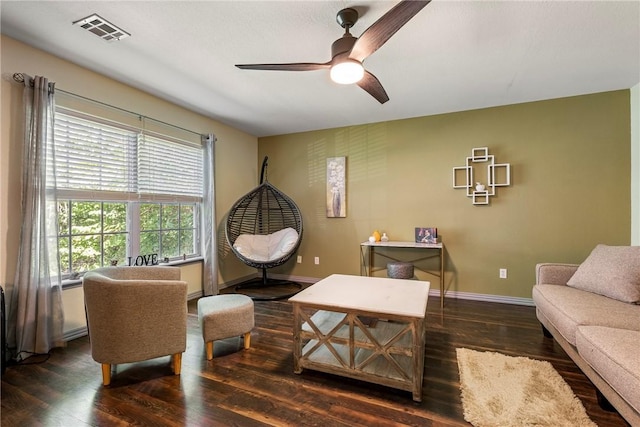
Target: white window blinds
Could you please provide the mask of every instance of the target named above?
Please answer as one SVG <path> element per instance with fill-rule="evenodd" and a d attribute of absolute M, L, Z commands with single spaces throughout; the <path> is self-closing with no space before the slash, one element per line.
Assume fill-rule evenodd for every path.
<path fill-rule="evenodd" d="M 138 145 L 138 193 L 177 195 L 202 197 L 203 191 L 203 152 L 202 148 L 157 138 L 149 135 L 140 135 Z"/>
<path fill-rule="evenodd" d="M 137 164 L 135 150 L 136 134 L 130 131 L 113 127 L 100 123 L 93 122 L 79 118 L 57 113 L 55 117 L 55 165 L 56 185 L 58 189 L 125 192 L 136 192 L 136 168 Z"/>
<path fill-rule="evenodd" d="M 201 201 L 203 192 L 203 151 L 202 147 L 168 138 L 141 133 L 138 129 L 110 125 L 98 120 L 57 112 L 55 118 L 55 170 L 57 190 L 69 193 L 109 193 L 109 199 L 113 198 L 150 200 Z"/>

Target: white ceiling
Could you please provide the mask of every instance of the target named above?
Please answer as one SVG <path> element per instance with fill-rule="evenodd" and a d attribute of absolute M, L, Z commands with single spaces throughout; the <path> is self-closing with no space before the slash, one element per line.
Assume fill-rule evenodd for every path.
<path fill-rule="evenodd" d="M 397 2 L 391 1 L 0 1 L 1 32 L 6 35 L 257 136 L 266 136 L 421 116 L 628 88 L 640 83 L 640 1 L 458 1 L 434 0 L 363 63 L 381 81 L 391 100 L 382 105 L 356 85 L 342 86 L 330 82 L 327 71 L 295 72 L 239 70 L 233 64 L 259 63 L 324 62 L 330 60 L 330 44 L 344 33 L 335 20 L 336 13 L 345 6 L 357 9 L 361 16 L 351 33 L 358 36 Z M 132 34 L 129 38 L 109 43 L 71 23 L 95 13 Z"/>

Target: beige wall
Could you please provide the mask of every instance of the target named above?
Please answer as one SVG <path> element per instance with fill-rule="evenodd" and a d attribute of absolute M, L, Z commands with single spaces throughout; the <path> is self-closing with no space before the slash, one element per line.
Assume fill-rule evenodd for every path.
<path fill-rule="evenodd" d="M 41 51 L 30 47 L 3 35 L 0 40 L 1 46 L 1 112 L 0 155 L 0 281 L 3 286 L 12 283 L 14 279 L 20 228 L 21 131 L 20 118 L 22 114 L 21 87 L 11 79 L 14 72 L 45 76 L 56 83 L 56 88 L 132 111 L 200 133 L 214 133 L 217 137 L 216 150 L 216 211 L 220 241 L 224 243 L 224 233 L 221 224 L 228 209 L 238 198 L 257 184 L 257 138 L 213 120 L 180 107 Z M 220 263 L 224 268 L 219 276 L 220 284 L 254 272 L 235 259 L 229 259 L 222 246 Z M 64 292 L 66 316 L 69 322 L 64 330 L 73 329 L 78 321 L 84 317 L 82 313 L 76 313 L 78 304 L 78 289 L 72 289 Z M 193 267 L 188 267 L 182 274 L 189 282 L 189 293 L 201 289 L 201 273 L 192 271 Z"/>
<path fill-rule="evenodd" d="M 452 291 L 530 299 L 535 264 L 539 262 L 581 262 L 596 244 L 626 245 L 630 244 L 630 91 L 621 91 L 365 125 L 269 137 L 259 139 L 259 159 L 268 154 L 270 182 L 294 199 L 302 210 L 305 229 L 299 254 L 303 256 L 303 264 L 297 264 L 292 260 L 279 269 L 281 274 L 320 278 L 333 273 L 359 274 L 359 245 L 376 229 L 386 232 L 392 240 L 412 240 L 414 226 L 437 227 L 447 251 L 446 276 L 447 288 Z M 512 186 L 498 189 L 489 206 L 473 206 L 463 189 L 452 189 L 452 167 L 464 165 L 473 147 L 486 147 L 499 163 L 510 163 L 512 168 Z M 326 157 L 347 156 L 347 218 L 338 219 L 325 217 Z M 499 268 L 508 268 L 508 279 L 498 279 Z M 320 265 L 313 265 L 314 256 L 320 256 Z"/>

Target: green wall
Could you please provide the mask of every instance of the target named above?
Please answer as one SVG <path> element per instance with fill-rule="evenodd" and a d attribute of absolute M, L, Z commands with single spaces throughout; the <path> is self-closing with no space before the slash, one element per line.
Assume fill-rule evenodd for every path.
<path fill-rule="evenodd" d="M 333 273 L 360 274 L 360 242 L 365 241 L 374 229 L 386 232 L 392 240 L 413 240 L 414 226 L 437 227 L 446 249 L 446 288 L 450 291 L 517 298 L 530 298 L 537 262 L 581 262 L 596 244 L 629 245 L 631 224 L 630 207 L 630 97 L 628 90 L 597 94 L 372 124 L 260 138 L 258 142 L 258 161 L 269 155 L 269 181 L 295 200 L 303 213 L 304 237 L 298 254 L 304 256 L 301 265 L 293 259 L 274 272 L 298 277 L 321 278 Z M 475 147 L 487 147 L 497 163 L 511 163 L 511 186 L 499 188 L 488 206 L 473 206 L 464 189 L 452 189 L 452 168 L 463 165 Z M 347 156 L 347 218 L 325 218 L 326 157 Z M 508 268 L 508 279 L 498 279 L 498 268 Z M 420 278 L 432 281 L 432 289 L 437 287 L 437 278 L 419 274 Z M 320 265 L 312 263 L 315 256 L 320 257 Z"/>

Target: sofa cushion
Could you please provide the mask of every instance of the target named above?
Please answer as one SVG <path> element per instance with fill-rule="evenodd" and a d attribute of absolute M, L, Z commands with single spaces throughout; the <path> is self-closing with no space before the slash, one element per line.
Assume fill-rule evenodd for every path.
<path fill-rule="evenodd" d="M 578 328 L 576 336 L 577 348 L 580 355 L 606 382 L 638 412 L 640 412 L 640 357 L 638 357 L 638 349 L 640 345 L 640 332 L 636 331 L 597 326 L 586 326 Z"/>
<path fill-rule="evenodd" d="M 579 289 L 592 292 L 625 302 L 639 304 L 640 300 L 640 246 L 609 246 L 600 244 L 596 246 L 588 257 L 580 266 L 576 272 L 568 281 L 567 285 Z"/>
<path fill-rule="evenodd" d="M 625 303 L 593 293 L 562 285 L 556 285 L 540 284 L 533 287 L 532 295 L 536 306 L 570 344 L 576 346 L 576 332 L 578 327 L 582 325 L 607 326 L 640 331 L 640 306 Z"/>

